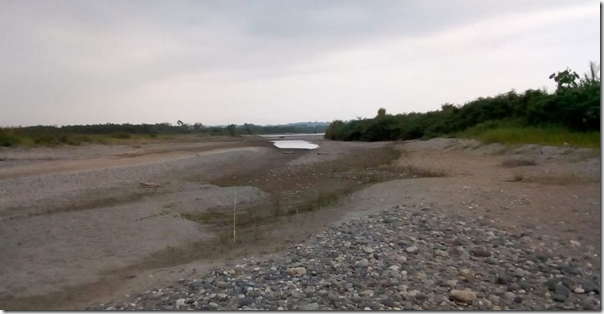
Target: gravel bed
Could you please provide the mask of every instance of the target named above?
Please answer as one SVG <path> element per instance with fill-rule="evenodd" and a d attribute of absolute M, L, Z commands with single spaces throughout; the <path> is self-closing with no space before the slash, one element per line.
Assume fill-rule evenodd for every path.
<path fill-rule="evenodd" d="M 564 256 L 546 249 L 537 249 L 541 237 L 510 233 L 488 226 L 482 217 L 470 218 L 439 214 L 429 208 L 413 209 L 398 206 L 367 217 L 352 220 L 330 228 L 319 234 L 311 245 L 298 245 L 272 259 L 259 260 L 249 259 L 243 264 L 213 270 L 201 278 L 189 278 L 169 287 L 158 288 L 133 297 L 131 302 L 102 304 L 90 309 L 167 310 L 265 309 L 272 310 L 411 310 L 507 310 L 571 310 L 575 309 L 600 310 L 600 270 L 590 266 L 585 260 L 593 257 L 585 255 Z"/>

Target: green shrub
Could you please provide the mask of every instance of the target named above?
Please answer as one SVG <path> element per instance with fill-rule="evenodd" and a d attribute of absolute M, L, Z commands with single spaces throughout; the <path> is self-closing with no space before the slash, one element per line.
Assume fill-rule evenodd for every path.
<path fill-rule="evenodd" d="M 563 146 L 566 144 L 571 146 L 596 148 L 600 148 L 600 132 L 590 131 L 592 132 L 581 132 L 573 131 L 560 127 L 528 127 L 524 128 L 520 127 L 509 127 L 490 130 L 472 137 L 476 138 L 485 143 L 523 144 L 534 144 L 556 146 Z"/>
<path fill-rule="evenodd" d="M 40 135 L 32 137 L 33 141 L 33 142 L 38 145 L 53 146 L 60 144 L 60 141 L 57 136 L 45 135 Z"/>
<path fill-rule="evenodd" d="M 113 138 L 120 139 L 130 139 L 131 137 L 131 135 L 130 134 L 122 133 L 115 133 L 111 135 Z"/>
<path fill-rule="evenodd" d="M 8 147 L 12 146 L 16 146 L 20 144 L 22 142 L 22 138 L 8 132 L 4 132 L 0 129 L 0 146 Z"/>

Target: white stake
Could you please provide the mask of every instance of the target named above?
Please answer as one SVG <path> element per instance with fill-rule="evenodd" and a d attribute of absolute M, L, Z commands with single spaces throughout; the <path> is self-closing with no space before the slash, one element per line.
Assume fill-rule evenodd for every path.
<path fill-rule="evenodd" d="M 235 245 L 236 241 L 236 214 L 237 196 L 237 188 L 235 188 L 234 202 L 233 217 L 233 242 Z"/>

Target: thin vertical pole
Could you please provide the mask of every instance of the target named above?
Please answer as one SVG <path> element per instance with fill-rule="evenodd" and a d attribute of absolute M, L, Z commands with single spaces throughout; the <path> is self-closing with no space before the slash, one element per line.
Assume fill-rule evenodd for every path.
<path fill-rule="evenodd" d="M 234 203 L 233 216 L 233 242 L 235 245 L 236 241 L 236 214 L 237 196 L 237 188 L 235 187 Z"/>

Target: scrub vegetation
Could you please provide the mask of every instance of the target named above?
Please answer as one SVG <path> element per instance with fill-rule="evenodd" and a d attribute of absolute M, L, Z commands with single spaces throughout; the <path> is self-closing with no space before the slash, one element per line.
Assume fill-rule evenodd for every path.
<path fill-rule="evenodd" d="M 426 139 L 442 136 L 475 138 L 487 143 L 497 143 L 517 144 L 530 143 L 559 146 L 566 145 L 585 147 L 600 147 L 600 88 L 599 65 L 591 61 L 589 72 L 581 76 L 569 69 L 552 74 L 549 78 L 557 82 L 556 92 L 550 93 L 543 89 L 531 89 L 521 93 L 513 91 L 492 97 L 481 97 L 463 105 L 445 104 L 438 110 L 425 113 L 411 113 L 392 115 L 387 114 L 382 107 L 375 118 L 349 121 L 333 121 L 326 132 L 325 138 L 333 140 L 354 141 L 384 141 Z"/>

